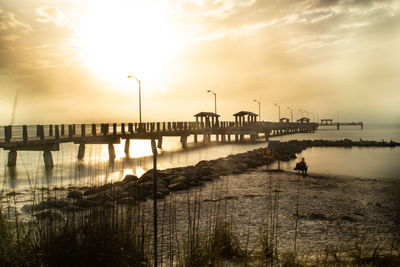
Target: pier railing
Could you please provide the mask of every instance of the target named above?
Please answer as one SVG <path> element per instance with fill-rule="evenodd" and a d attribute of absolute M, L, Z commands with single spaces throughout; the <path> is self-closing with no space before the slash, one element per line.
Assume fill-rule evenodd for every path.
<path fill-rule="evenodd" d="M 117 136 L 152 133 L 175 133 L 176 135 L 188 133 L 190 134 L 198 131 L 210 129 L 211 130 L 236 129 L 254 129 L 265 128 L 272 129 L 300 127 L 304 126 L 304 123 L 289 123 L 267 122 L 247 122 L 219 121 L 212 125 L 207 122 L 190 122 L 176 121 L 174 122 L 157 122 L 135 123 L 103 123 L 81 124 L 33 125 L 6 126 L 0 127 L 0 143 L 19 142 L 26 143 L 30 141 L 45 140 L 57 140 L 61 141 L 78 137 L 103 136 L 113 135 Z"/>

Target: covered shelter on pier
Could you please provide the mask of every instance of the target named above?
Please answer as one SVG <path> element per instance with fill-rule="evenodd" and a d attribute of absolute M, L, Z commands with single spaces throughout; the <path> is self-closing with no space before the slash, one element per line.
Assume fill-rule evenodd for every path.
<path fill-rule="evenodd" d="M 279 122 L 280 120 L 280 123 L 289 123 L 290 121 L 290 119 L 288 118 L 282 117 L 284 118 L 280 118 Z"/>
<path fill-rule="evenodd" d="M 302 118 L 297 120 L 298 123 L 309 123 L 310 121 L 310 119 L 306 117 L 304 117 Z"/>
<path fill-rule="evenodd" d="M 241 111 L 232 115 L 235 117 L 235 125 L 238 126 L 243 126 L 257 121 L 257 117 L 258 115 L 252 112 L 246 111 Z M 247 117 L 247 123 L 246 120 L 246 115 Z"/>
<path fill-rule="evenodd" d="M 194 115 L 195 119 L 196 117 L 196 122 L 199 122 L 207 128 L 211 127 L 215 125 L 218 125 L 220 115 L 217 114 L 212 112 L 200 112 Z"/>

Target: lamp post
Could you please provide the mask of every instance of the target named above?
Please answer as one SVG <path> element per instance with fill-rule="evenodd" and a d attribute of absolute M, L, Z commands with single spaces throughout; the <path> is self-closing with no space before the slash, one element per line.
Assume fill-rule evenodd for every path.
<path fill-rule="evenodd" d="M 139 120 L 140 126 L 142 122 L 141 115 L 141 81 L 137 78 L 134 76 L 128 76 L 128 78 L 133 78 L 138 82 L 139 86 Z"/>
<path fill-rule="evenodd" d="M 257 102 L 259 107 L 259 113 L 258 111 L 259 115 L 258 113 L 259 117 L 259 121 L 261 121 L 260 107 L 261 106 L 260 101 L 256 100 L 253 100 L 253 102 Z"/>
<path fill-rule="evenodd" d="M 278 113 L 279 111 L 278 116 L 279 117 L 278 122 L 280 121 L 280 107 L 276 102 L 274 106 L 277 106 L 278 108 Z"/>
<path fill-rule="evenodd" d="M 313 122 L 315 122 L 315 116 L 314 112 L 309 112 L 312 114 L 313 118 Z"/>
<path fill-rule="evenodd" d="M 214 94 L 215 102 L 215 114 L 217 114 L 217 110 L 216 97 L 216 93 L 215 92 L 211 90 L 207 90 L 207 92 L 210 92 Z"/>
<path fill-rule="evenodd" d="M 297 110 L 301 112 L 301 118 L 303 118 L 303 112 L 305 111 L 301 109 Z"/>
<path fill-rule="evenodd" d="M 291 115 L 291 122 L 293 122 L 293 109 L 292 108 L 288 106 L 287 109 L 290 109 Z"/>
<path fill-rule="evenodd" d="M 304 109 L 304 111 L 306 114 L 307 119 L 309 115 L 308 116 L 308 111 L 305 111 Z"/>

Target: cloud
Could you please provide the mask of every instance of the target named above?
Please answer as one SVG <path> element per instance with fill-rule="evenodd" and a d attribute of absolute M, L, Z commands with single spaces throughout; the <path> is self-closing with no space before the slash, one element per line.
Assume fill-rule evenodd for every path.
<path fill-rule="evenodd" d="M 16 18 L 15 14 L 11 12 L 0 7 L 0 32 L 2 32 L 14 30 L 19 30 L 25 33 L 26 33 L 32 30 L 31 26 L 24 23 L 17 19 Z"/>
<path fill-rule="evenodd" d="M 38 22 L 45 23 L 53 23 L 59 26 L 64 26 L 68 25 L 69 21 L 68 17 L 58 8 L 57 7 L 53 7 L 43 6 L 45 7 L 40 7 L 36 9 L 36 13 L 40 16 L 37 20 Z"/>

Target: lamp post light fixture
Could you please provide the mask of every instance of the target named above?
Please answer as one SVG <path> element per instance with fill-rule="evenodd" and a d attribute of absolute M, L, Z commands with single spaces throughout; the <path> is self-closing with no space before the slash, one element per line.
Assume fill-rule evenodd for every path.
<path fill-rule="evenodd" d="M 214 94 L 215 102 L 215 114 L 217 114 L 217 110 L 216 97 L 216 93 L 215 92 L 211 90 L 207 90 L 207 92 L 210 92 Z"/>
<path fill-rule="evenodd" d="M 278 118 L 279 116 L 278 122 L 279 122 L 281 117 L 280 114 L 280 107 L 276 102 L 275 105 L 273 105 L 278 107 Z"/>
<path fill-rule="evenodd" d="M 293 122 L 293 108 L 288 106 L 287 109 L 290 109 L 291 115 L 291 122 Z"/>
<path fill-rule="evenodd" d="M 260 101 L 256 100 L 253 100 L 253 102 L 257 102 L 259 107 L 259 112 L 258 113 L 259 117 L 259 121 L 261 121 L 260 107 L 261 105 Z"/>
<path fill-rule="evenodd" d="M 137 78 L 134 76 L 130 76 L 132 75 L 128 76 L 128 78 L 133 78 L 138 82 L 139 86 L 139 120 L 140 126 L 142 122 L 141 115 L 141 81 Z"/>

